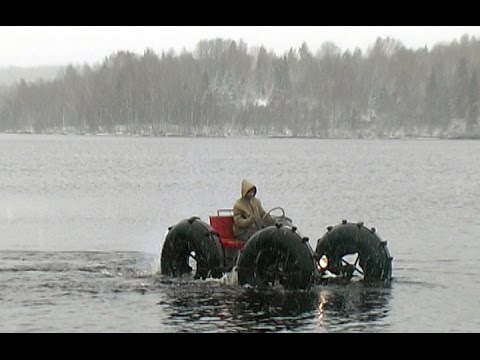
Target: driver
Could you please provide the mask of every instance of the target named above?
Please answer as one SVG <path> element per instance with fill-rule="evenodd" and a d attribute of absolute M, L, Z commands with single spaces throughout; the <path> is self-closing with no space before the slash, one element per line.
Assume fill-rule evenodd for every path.
<path fill-rule="evenodd" d="M 241 198 L 237 200 L 234 206 L 234 220 L 233 231 L 235 240 L 245 242 L 256 232 L 266 226 L 275 224 L 275 222 L 271 216 L 263 209 L 261 202 L 256 196 L 257 190 L 256 186 L 248 180 L 244 179 L 241 185 Z"/>

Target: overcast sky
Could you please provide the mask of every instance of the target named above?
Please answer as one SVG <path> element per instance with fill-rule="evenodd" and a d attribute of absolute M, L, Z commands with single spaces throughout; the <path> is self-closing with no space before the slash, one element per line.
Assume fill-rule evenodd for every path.
<path fill-rule="evenodd" d="M 407 48 L 416 49 L 427 45 L 430 50 L 435 43 L 459 40 L 462 35 L 466 34 L 480 38 L 480 26 L 162 26 L 23 26 L 0 26 L 0 67 L 17 66 L 64 65 L 69 64 L 80 65 L 85 63 L 92 64 L 100 62 L 106 57 L 119 50 L 127 50 L 140 54 L 147 48 L 151 48 L 158 54 L 173 48 L 177 53 L 184 49 L 190 52 L 194 50 L 196 44 L 201 40 L 220 38 L 244 41 L 250 47 L 264 45 L 268 50 L 272 50 L 279 55 L 292 48 L 299 48 L 305 40 L 312 52 L 316 52 L 325 41 L 332 41 L 343 51 L 359 48 L 365 51 L 378 37 L 399 39 Z"/>

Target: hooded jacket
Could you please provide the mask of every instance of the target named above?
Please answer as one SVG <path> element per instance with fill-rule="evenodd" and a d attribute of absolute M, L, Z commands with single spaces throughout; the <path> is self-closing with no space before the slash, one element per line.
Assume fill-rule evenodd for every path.
<path fill-rule="evenodd" d="M 249 230 L 253 229 L 256 231 L 261 229 L 265 225 L 274 223 L 273 219 L 269 216 L 262 220 L 266 213 L 262 206 L 261 201 L 255 196 L 250 199 L 245 197 L 249 190 L 256 187 L 253 183 L 247 180 L 243 180 L 241 187 L 241 197 L 236 202 L 234 206 L 234 219 L 233 232 L 235 238 L 241 238 Z"/>

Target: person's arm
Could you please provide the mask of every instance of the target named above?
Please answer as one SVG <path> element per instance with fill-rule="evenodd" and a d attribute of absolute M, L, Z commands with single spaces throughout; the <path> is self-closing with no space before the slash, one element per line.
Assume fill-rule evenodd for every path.
<path fill-rule="evenodd" d="M 267 213 L 264 209 L 262 205 L 260 200 L 258 199 L 259 208 L 261 216 L 262 221 L 264 225 L 272 225 L 276 223 L 270 215 L 266 215 Z"/>
<path fill-rule="evenodd" d="M 261 220 L 262 219 L 263 219 L 266 214 L 266 212 L 263 207 L 260 200 L 258 199 L 257 198 L 258 202 L 258 206 Z"/>
<path fill-rule="evenodd" d="M 248 215 L 249 214 L 245 214 L 242 210 L 235 206 L 234 209 L 234 221 L 237 226 L 241 228 L 247 228 L 251 226 L 252 225 L 254 221 L 253 217 Z"/>

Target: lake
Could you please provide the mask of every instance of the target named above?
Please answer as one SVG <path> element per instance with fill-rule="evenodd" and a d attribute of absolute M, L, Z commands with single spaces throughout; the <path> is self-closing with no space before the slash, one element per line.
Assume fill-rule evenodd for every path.
<path fill-rule="evenodd" d="M 338 140 L 279 138 L 167 138 L 54 135 L 0 134 L 0 332 L 480 332 L 480 282 L 480 142 L 471 140 Z M 220 208 L 232 208 L 244 177 L 254 182 L 265 210 L 281 205 L 313 248 L 328 226 L 339 224 L 344 218 L 352 222 L 363 221 L 367 227 L 375 227 L 394 258 L 392 284 L 385 288 L 368 287 L 361 284 L 317 286 L 306 292 L 247 289 L 236 284 L 230 276 L 215 280 L 196 281 L 189 277 L 174 279 L 159 274 L 160 251 L 168 227 L 195 214 L 205 221 Z"/>

